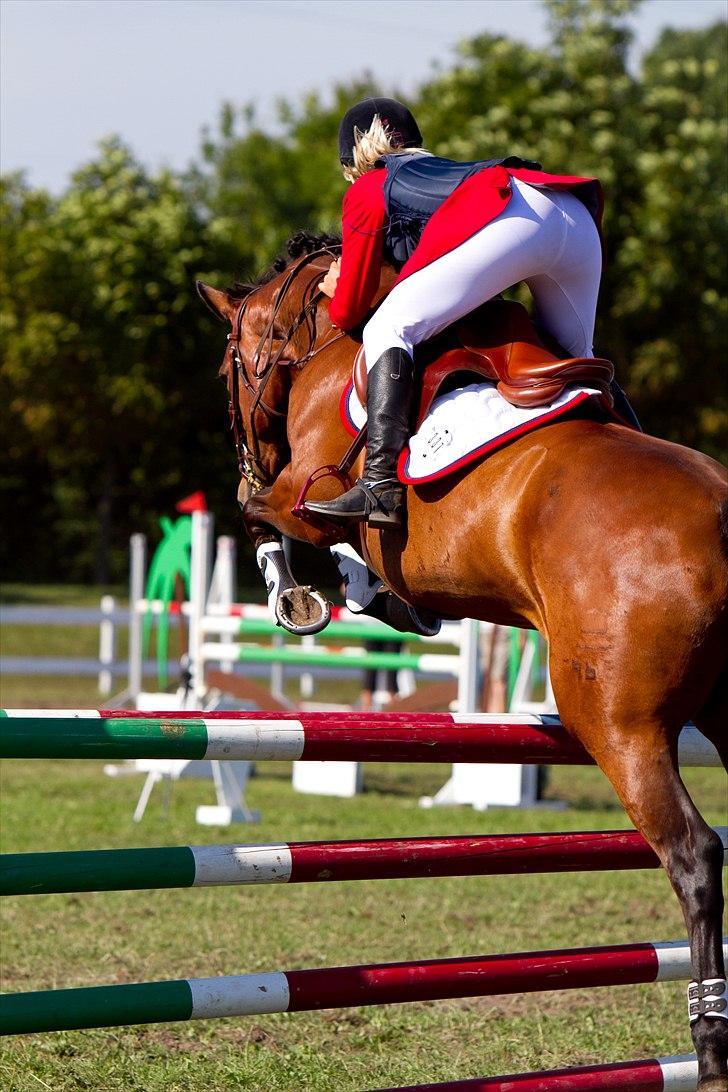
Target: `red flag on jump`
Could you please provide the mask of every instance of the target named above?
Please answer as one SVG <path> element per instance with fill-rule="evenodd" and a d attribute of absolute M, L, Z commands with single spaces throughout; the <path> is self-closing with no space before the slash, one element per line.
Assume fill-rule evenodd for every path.
<path fill-rule="evenodd" d="M 196 491 L 182 499 L 175 505 L 177 511 L 184 514 L 190 514 L 197 511 L 204 512 L 208 510 L 204 492 L 200 491 Z"/>

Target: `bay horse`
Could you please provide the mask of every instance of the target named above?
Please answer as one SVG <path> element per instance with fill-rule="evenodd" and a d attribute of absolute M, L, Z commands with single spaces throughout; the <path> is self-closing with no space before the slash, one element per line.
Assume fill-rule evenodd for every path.
<path fill-rule="evenodd" d="M 630 818 L 658 855 L 678 898 L 687 925 L 694 979 L 691 1030 L 698 1058 L 700 1092 L 728 1092 L 728 1007 L 724 985 L 704 983 L 726 978 L 721 939 L 723 846 L 719 837 L 702 819 L 679 776 L 676 739 L 688 719 L 714 744 L 728 769 L 728 483 L 725 469 L 705 455 L 613 423 L 570 418 L 526 434 L 468 468 L 437 482 L 408 488 L 406 529 L 378 531 L 359 525 L 349 540 L 390 590 L 407 602 L 441 616 L 466 617 L 538 630 L 548 643 L 550 676 L 562 723 L 584 746 L 610 780 Z M 241 471 L 239 500 L 246 529 L 256 548 L 287 536 L 324 547 L 346 534 L 306 523 L 291 512 L 310 476 L 319 466 L 339 464 L 351 443 L 339 416 L 339 401 L 359 345 L 329 323 L 326 298 L 316 288 L 334 256 L 327 247 L 301 253 L 265 282 L 233 293 L 198 284 L 201 297 L 232 328 L 220 373 L 227 382 Z M 343 486 L 326 476 L 312 486 L 314 495 L 327 500 Z"/>

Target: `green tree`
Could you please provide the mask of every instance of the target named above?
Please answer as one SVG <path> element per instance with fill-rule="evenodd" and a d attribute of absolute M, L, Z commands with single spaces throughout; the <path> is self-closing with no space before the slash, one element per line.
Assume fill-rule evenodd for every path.
<path fill-rule="evenodd" d="M 725 377 L 727 303 L 725 293 L 728 240 L 725 185 L 728 174 L 727 70 L 728 44 L 725 23 L 697 31 L 666 31 L 643 63 L 641 111 L 635 122 L 639 146 L 634 162 L 639 198 L 633 202 L 630 226 L 614 265 L 619 287 L 610 319 L 621 328 L 621 340 L 630 352 L 632 385 L 658 433 L 725 458 L 728 451 L 728 392 Z"/>
<path fill-rule="evenodd" d="M 602 283 L 596 335 L 596 350 L 613 359 L 649 430 L 725 458 L 727 411 L 725 390 L 714 362 L 725 359 L 726 177 L 726 24 L 699 31 L 667 31 L 644 60 L 640 74 L 631 75 L 626 61 L 632 38 L 628 20 L 638 5 L 632 0 L 547 0 L 552 41 L 549 49 L 535 50 L 501 37 L 484 34 L 461 44 L 456 63 L 422 86 L 416 108 L 431 149 L 465 160 L 513 153 L 540 160 L 546 169 L 598 175 L 606 191 L 605 227 L 608 261 Z"/>
<path fill-rule="evenodd" d="M 60 199 L 30 188 L 16 175 L 0 187 L 0 215 L 3 234 L 0 389 L 9 457 L 0 475 L 4 510 L 12 512 L 2 543 L 16 575 L 85 576 L 124 572 L 128 531 L 147 528 L 183 494 L 202 487 L 223 522 L 234 519 L 235 462 L 225 437 L 225 395 L 214 374 L 222 339 L 192 293 L 196 275 L 220 284 L 262 272 L 297 229 L 336 230 L 345 186 L 338 167 L 336 134 L 340 117 L 352 102 L 371 93 L 399 95 L 365 75 L 294 103 L 280 101 L 274 128 L 262 127 L 251 107 L 226 104 L 216 127 L 204 136 L 199 163 L 183 177 L 146 171 L 119 140 L 105 143 L 94 161 L 79 170 Z M 728 399 L 720 377 L 726 350 L 726 27 L 665 32 L 636 72 L 627 64 L 635 0 L 547 0 L 551 42 L 541 50 L 485 33 L 461 43 L 453 59 L 408 97 L 432 151 L 464 160 L 513 153 L 541 161 L 547 170 L 598 175 L 606 190 L 605 232 L 609 261 L 603 278 L 595 345 L 600 354 L 611 356 L 648 430 L 721 456 L 728 446 Z"/>
<path fill-rule="evenodd" d="M 43 433 L 44 421 L 40 415 L 20 414 L 16 399 L 18 392 L 10 377 L 8 365 L 4 363 L 0 369 L 0 403 L 3 407 L 3 445 L 5 456 L 0 465 L 0 501 L 5 516 L 2 540 L 5 562 L 2 570 L 5 577 L 18 573 L 16 561 L 31 554 L 35 559 L 44 554 L 50 559 L 51 551 L 46 551 L 38 529 L 48 530 L 52 525 L 56 513 L 48 476 L 43 439 L 36 443 L 36 435 Z M 0 179 L 0 227 L 3 245 L 0 252 L 0 349 L 5 361 L 11 344 L 20 337 L 29 313 L 29 285 L 35 283 L 39 296 L 46 296 L 52 285 L 52 278 L 38 267 L 34 256 L 42 252 L 44 226 L 52 203 L 46 192 L 28 189 L 20 174 Z M 29 381 L 35 386 L 42 385 L 44 374 L 40 373 Z"/>
<path fill-rule="evenodd" d="M 228 274 L 245 280 L 264 270 L 297 230 L 328 231 L 337 229 L 345 183 L 338 168 L 337 137 L 339 119 L 351 103 L 376 91 L 370 79 L 366 77 L 347 85 L 338 85 L 332 90 L 330 106 L 317 94 L 309 94 L 298 103 L 279 101 L 275 135 L 259 127 L 253 106 L 236 107 L 229 103 L 222 108 L 216 132 L 207 132 L 202 147 L 203 162 L 193 173 L 190 180 L 198 200 L 210 218 L 209 233 L 217 240 L 223 240 L 234 256 Z"/>
<path fill-rule="evenodd" d="M 626 59 L 630 39 L 627 18 L 637 5 L 631 0 L 550 0 L 548 5 L 552 44 L 548 49 L 532 49 L 503 37 L 481 35 L 460 45 L 456 64 L 421 88 L 422 122 L 436 152 L 464 160 L 515 154 L 540 161 L 547 171 L 599 176 L 607 193 L 604 227 L 609 255 L 617 254 L 631 226 L 625 212 L 638 198 L 633 164 L 637 152 L 631 119 L 635 113 L 640 89 L 627 70 Z M 611 264 L 606 269 L 602 287 L 597 345 L 615 356 L 624 377 L 627 356 L 609 319 L 616 283 Z"/>
<path fill-rule="evenodd" d="M 52 540 L 45 562 L 58 565 L 63 556 L 66 574 L 94 572 L 99 581 L 109 580 L 113 550 L 120 570 L 129 527 L 146 525 L 161 504 L 213 480 L 223 453 L 220 443 L 225 398 L 215 377 L 216 339 L 194 295 L 194 279 L 214 252 L 205 238 L 205 227 L 177 179 L 167 172 L 152 178 L 118 141 L 104 144 L 98 159 L 77 171 L 67 192 L 58 201 L 26 189 L 19 179 L 12 180 L 3 193 L 3 219 L 8 245 L 2 315 L 3 397 L 8 408 L 13 464 L 40 481 L 54 515 L 43 533 Z M 18 564 L 30 555 L 28 549 L 19 555 Z M 4 482 L 11 488 L 17 474 Z"/>

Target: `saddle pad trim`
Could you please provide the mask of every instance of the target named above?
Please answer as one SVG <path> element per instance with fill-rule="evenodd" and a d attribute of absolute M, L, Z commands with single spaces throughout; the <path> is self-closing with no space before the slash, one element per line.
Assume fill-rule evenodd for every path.
<path fill-rule="evenodd" d="M 586 401 L 592 398 L 611 413 L 611 409 L 600 394 L 583 391 L 565 405 L 544 414 L 535 420 L 525 422 L 495 437 L 464 455 L 452 463 L 427 476 L 409 477 L 408 466 L 410 458 L 409 445 L 400 453 L 397 472 L 400 482 L 409 485 L 422 485 L 440 480 L 456 472 L 481 457 L 507 444 L 521 436 L 552 422 Z"/>
<path fill-rule="evenodd" d="M 351 393 L 354 385 L 353 379 L 349 379 L 341 395 L 339 407 L 341 421 L 348 434 L 353 438 L 357 436 L 359 431 L 354 422 L 349 409 Z"/>
<path fill-rule="evenodd" d="M 445 466 L 441 466 L 430 474 L 411 476 L 409 472 L 411 454 L 409 445 L 401 452 L 398 462 L 398 478 L 403 484 L 410 485 L 428 484 L 443 479 L 519 438 L 527 433 L 552 423 L 587 401 L 592 401 L 615 423 L 627 425 L 598 390 L 586 388 L 576 393 L 566 403 L 490 438 Z M 353 439 L 367 418 L 355 392 L 353 381 L 349 380 L 343 392 L 340 401 L 340 419 L 346 431 Z"/>

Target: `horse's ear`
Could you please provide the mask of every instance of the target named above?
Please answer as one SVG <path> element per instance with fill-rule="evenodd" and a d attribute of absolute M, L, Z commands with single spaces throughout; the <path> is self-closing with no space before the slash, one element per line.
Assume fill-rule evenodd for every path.
<path fill-rule="evenodd" d="M 232 322 L 239 306 L 240 301 L 236 299 L 223 290 L 216 289 L 198 280 L 196 286 L 198 294 L 211 312 L 221 320 Z"/>

